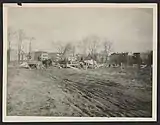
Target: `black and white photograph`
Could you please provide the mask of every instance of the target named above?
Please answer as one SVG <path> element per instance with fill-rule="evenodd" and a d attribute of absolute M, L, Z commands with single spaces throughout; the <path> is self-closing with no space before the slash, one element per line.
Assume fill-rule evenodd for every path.
<path fill-rule="evenodd" d="M 156 121 L 157 107 L 157 54 L 157 8 L 156 4 L 73 4 L 31 4 L 25 3 L 21 6 L 7 3 L 3 5 L 3 34 L 3 85 L 3 121 L 55 121 L 120 121 Z"/>

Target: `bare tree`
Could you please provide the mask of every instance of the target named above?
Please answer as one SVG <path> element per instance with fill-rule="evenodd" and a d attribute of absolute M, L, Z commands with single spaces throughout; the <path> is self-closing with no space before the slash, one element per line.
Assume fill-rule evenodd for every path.
<path fill-rule="evenodd" d="M 7 32 L 8 46 L 7 52 L 8 56 L 8 62 L 10 62 L 11 50 L 11 41 L 13 37 L 16 33 L 17 32 L 13 31 L 14 30 L 10 27 L 9 26 Z"/>
<path fill-rule="evenodd" d="M 104 63 L 108 60 L 109 56 L 110 55 L 112 50 L 113 50 L 113 45 L 111 41 L 110 41 L 106 38 L 101 38 L 100 42 L 101 40 L 100 44 L 101 42 L 101 48 L 104 49 L 100 52 L 103 52 L 100 54 L 102 54 L 100 58 L 100 60 Z"/>
<path fill-rule="evenodd" d="M 60 41 L 56 42 L 52 42 L 54 46 L 54 48 L 55 46 L 58 52 L 59 53 L 63 55 L 73 54 L 74 56 L 76 48 L 71 42 L 65 43 L 63 43 Z"/>
<path fill-rule="evenodd" d="M 89 53 L 92 55 L 96 54 L 97 51 L 98 41 L 94 40 L 91 42 L 90 42 L 89 46 L 88 50 L 89 48 Z"/>
<path fill-rule="evenodd" d="M 84 40 L 78 42 L 77 46 L 79 50 L 81 53 L 81 54 L 86 55 L 87 53 L 87 48 L 86 39 L 82 39 Z"/>
<path fill-rule="evenodd" d="M 99 45 L 98 44 L 100 40 L 98 36 L 92 35 L 90 36 L 89 36 L 84 39 L 83 38 L 83 42 L 85 46 L 85 50 L 88 51 L 88 52 L 92 57 L 95 56 L 96 52 L 97 54 L 97 50 Z"/>
<path fill-rule="evenodd" d="M 75 56 L 76 50 L 76 46 L 74 45 L 72 45 L 72 49 L 71 52 L 72 50 L 72 55 Z"/>
<path fill-rule="evenodd" d="M 20 62 L 21 55 L 22 51 L 22 43 L 24 39 L 28 39 L 28 37 L 26 37 L 24 30 L 20 29 L 18 31 L 18 62 Z M 24 54 L 24 53 L 23 52 L 23 54 Z"/>
<path fill-rule="evenodd" d="M 104 48 L 104 53 L 106 56 L 107 59 L 112 49 L 112 43 L 109 41 L 105 39 L 104 40 L 103 44 Z"/>
<path fill-rule="evenodd" d="M 57 49 L 60 54 L 63 54 L 65 48 L 64 45 L 58 45 Z"/>
<path fill-rule="evenodd" d="M 72 51 L 72 44 L 71 43 L 67 43 L 64 47 L 63 55 L 67 55 L 71 53 Z"/>
<path fill-rule="evenodd" d="M 60 41 L 56 41 L 58 42 L 53 41 L 52 43 L 53 45 L 56 49 L 58 53 L 63 54 L 65 48 L 65 44 L 61 44 L 63 43 Z"/>

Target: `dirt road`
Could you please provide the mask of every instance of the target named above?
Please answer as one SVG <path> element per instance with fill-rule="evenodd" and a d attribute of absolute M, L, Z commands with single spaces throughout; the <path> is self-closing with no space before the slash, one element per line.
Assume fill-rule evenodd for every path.
<path fill-rule="evenodd" d="M 75 116 L 82 117 L 82 116 L 91 117 L 151 117 L 151 109 L 152 105 L 151 98 L 152 93 L 151 80 L 151 73 L 150 69 L 136 70 L 138 69 L 129 69 L 122 71 L 116 67 L 115 69 L 111 68 L 91 70 L 82 70 L 64 69 L 60 69 L 53 67 L 46 70 L 33 70 L 14 68 L 9 68 L 8 72 L 7 97 L 7 114 L 15 116 L 61 116 Z"/>

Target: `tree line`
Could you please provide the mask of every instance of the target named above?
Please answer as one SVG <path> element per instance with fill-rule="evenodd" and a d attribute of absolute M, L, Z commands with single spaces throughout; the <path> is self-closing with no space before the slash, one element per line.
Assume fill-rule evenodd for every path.
<path fill-rule="evenodd" d="M 54 47 L 56 47 L 57 52 L 62 55 L 63 55 L 64 58 L 69 58 L 67 57 L 71 55 L 75 56 L 77 54 L 76 50 L 78 49 L 81 51 L 77 53 L 82 55 L 80 56 L 83 58 L 87 58 L 87 57 L 91 59 L 98 60 L 96 59 L 99 53 L 102 53 L 105 57 L 106 61 L 113 48 L 113 46 L 111 45 L 113 45 L 111 41 L 110 41 L 106 38 L 101 38 L 95 35 L 91 35 L 89 36 L 88 36 L 79 41 L 77 41 L 73 43 L 74 42 L 68 42 L 64 43 L 60 41 L 54 42 L 53 43 Z M 75 45 L 74 43 L 75 43 L 77 44 Z"/>
<path fill-rule="evenodd" d="M 14 30 L 10 27 L 8 27 L 7 32 L 7 38 L 8 42 L 7 55 L 8 58 L 7 59 L 9 64 L 11 56 L 12 44 L 11 45 L 13 38 L 16 38 L 17 43 L 18 61 L 19 63 L 22 59 L 23 61 L 23 59 L 25 55 L 25 53 L 22 46 L 24 40 L 28 40 L 29 42 L 29 52 L 28 57 L 31 51 L 31 44 L 32 40 L 36 39 L 34 37 L 30 37 L 26 35 L 25 31 L 23 29 L 19 29 L 15 31 L 16 30 Z"/>
<path fill-rule="evenodd" d="M 100 63 L 104 63 L 109 62 L 114 64 L 119 65 L 122 63 L 126 65 L 139 64 L 143 64 L 151 65 L 152 63 L 152 51 L 148 52 L 147 53 L 147 58 L 144 58 L 144 60 L 141 56 L 141 53 L 134 53 L 132 56 L 125 52 L 126 53 L 112 53 L 113 49 L 113 42 L 106 38 L 99 37 L 95 35 L 91 35 L 84 38 L 79 41 L 73 42 L 67 42 L 63 43 L 62 41 L 53 42 L 54 49 L 55 47 L 57 52 L 63 56 L 63 58 L 67 58 L 72 55 L 72 56 L 76 56 L 77 52 L 76 53 L 77 49 L 79 49 L 81 54 L 80 59 L 80 60 L 89 59 L 93 59 L 98 62 Z M 28 40 L 29 48 L 28 47 L 29 51 L 28 55 L 29 57 L 32 50 L 32 47 L 31 42 L 36 39 L 33 37 L 28 37 L 25 32 L 24 30 L 20 29 L 16 31 L 9 27 L 7 31 L 8 45 L 7 53 L 8 55 L 8 62 L 10 62 L 10 53 L 12 46 L 11 42 L 12 42 L 13 37 L 16 37 L 17 41 L 18 62 L 20 62 L 21 58 L 23 59 L 24 53 L 25 53 L 22 47 L 22 44 L 24 40 Z M 75 42 L 76 44 L 76 45 L 74 44 Z"/>
<path fill-rule="evenodd" d="M 116 65 L 131 65 L 136 64 L 140 66 L 140 65 L 144 64 L 148 65 L 152 65 L 152 63 L 153 51 L 150 51 L 142 53 L 138 52 L 134 53 L 133 52 L 131 56 L 128 52 L 114 53 L 112 52 L 113 48 L 113 42 L 109 40 L 106 38 L 102 38 L 95 35 L 91 35 L 84 38 L 80 41 L 79 41 L 77 46 L 70 42 L 69 42 L 66 44 L 60 44 L 63 42 L 59 42 L 53 44 L 57 46 L 57 52 L 63 55 L 64 55 L 65 58 L 67 58 L 67 53 L 68 55 L 70 54 L 75 55 L 75 52 L 77 48 L 81 48 L 81 55 L 79 59 L 79 60 L 92 59 L 100 63 L 108 63 Z M 101 51 L 98 51 L 99 46 L 101 49 Z"/>

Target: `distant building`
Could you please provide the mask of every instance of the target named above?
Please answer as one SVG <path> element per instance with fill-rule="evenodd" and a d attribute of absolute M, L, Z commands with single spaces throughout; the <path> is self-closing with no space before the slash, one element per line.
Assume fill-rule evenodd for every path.
<path fill-rule="evenodd" d="M 44 60 L 49 59 L 49 57 L 48 53 L 41 53 L 40 58 L 38 56 L 39 59 Z"/>
<path fill-rule="evenodd" d="M 39 60 L 41 58 L 48 58 L 48 53 L 44 51 L 34 51 L 30 53 L 31 59 L 32 60 Z"/>

